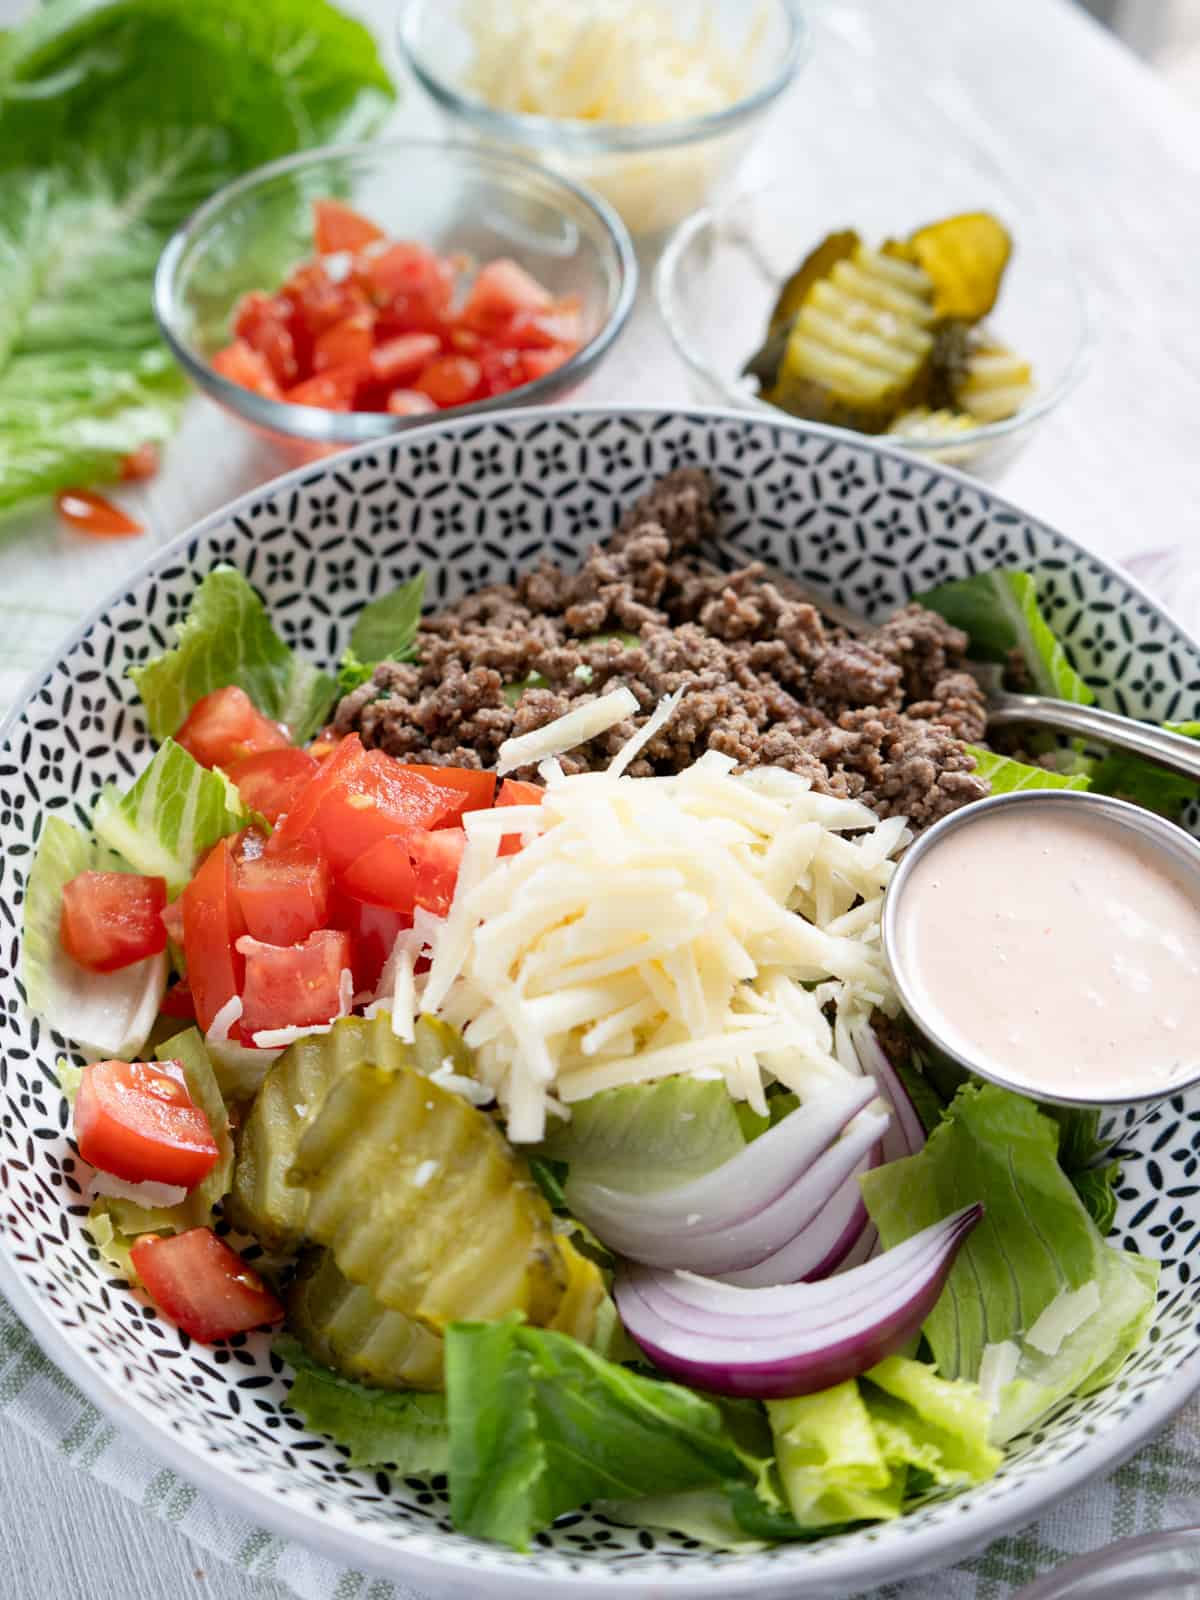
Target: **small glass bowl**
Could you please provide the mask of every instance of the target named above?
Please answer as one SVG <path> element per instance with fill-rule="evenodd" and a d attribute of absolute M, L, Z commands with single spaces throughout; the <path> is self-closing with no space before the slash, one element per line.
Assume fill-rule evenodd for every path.
<path fill-rule="evenodd" d="M 765 27 L 755 55 L 755 80 L 746 96 L 719 111 L 683 120 L 630 125 L 512 113 L 492 107 L 463 86 L 474 48 L 454 0 L 409 0 L 399 27 L 399 49 L 419 82 L 448 118 L 455 136 L 465 132 L 492 145 L 519 151 L 595 190 L 613 206 L 636 236 L 656 235 L 674 227 L 703 203 L 736 168 L 762 124 L 766 113 L 793 80 L 808 51 L 809 32 L 795 0 L 763 0 L 761 8 L 742 0 L 664 0 L 684 27 L 709 6 L 718 39 L 734 51 L 761 13 Z"/>
<path fill-rule="evenodd" d="M 1012 1600 L 1134 1600 L 1200 1600 L 1200 1527 L 1174 1529 L 1120 1540 L 1100 1550 L 1067 1563 L 1020 1591 Z"/>
<path fill-rule="evenodd" d="M 235 416 L 299 461 L 428 422 L 438 415 L 458 415 L 547 402 L 577 385 L 596 368 L 622 330 L 634 302 L 638 267 L 627 230 L 604 202 L 535 164 L 477 146 L 399 139 L 316 150 L 266 165 L 225 187 L 195 212 L 168 242 L 155 275 L 154 304 L 161 331 L 177 360 L 202 390 Z M 481 263 L 499 256 L 513 257 L 556 296 L 575 294 L 581 299 L 586 341 L 560 368 L 515 390 L 449 411 L 405 417 L 373 412 L 339 412 L 267 398 L 230 381 L 212 369 L 209 358 L 233 337 L 231 319 L 240 296 L 253 289 L 275 290 L 299 260 L 313 257 L 311 202 L 331 194 L 362 211 L 394 238 L 416 240 L 444 254 L 464 253 Z"/>
<path fill-rule="evenodd" d="M 979 169 L 959 169 L 948 155 L 902 144 L 883 161 L 861 162 L 838 151 L 797 163 L 794 175 L 732 198 L 687 220 L 669 241 L 655 273 L 656 301 L 678 352 L 687 365 L 695 398 L 779 416 L 788 414 L 758 396 L 755 380 L 741 373 L 746 362 L 762 343 L 779 288 L 809 251 L 832 231 L 854 227 L 867 244 L 876 246 L 889 237 L 906 237 L 922 224 L 964 212 L 991 210 L 1008 226 L 1014 243 L 997 305 L 985 321 L 990 332 L 1032 363 L 1035 392 L 1016 415 L 939 441 L 914 434 L 887 434 L 884 440 L 929 460 L 993 469 L 1006 463 L 1044 417 L 1065 399 L 1083 374 L 1091 341 L 1087 298 L 1052 221 L 1015 197 L 1006 182 Z"/>

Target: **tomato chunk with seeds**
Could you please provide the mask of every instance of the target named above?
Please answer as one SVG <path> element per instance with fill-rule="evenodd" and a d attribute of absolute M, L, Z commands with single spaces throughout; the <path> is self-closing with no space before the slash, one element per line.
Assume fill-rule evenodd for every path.
<path fill-rule="evenodd" d="M 238 339 L 212 356 L 212 365 L 215 371 L 232 383 L 272 399 L 280 399 L 279 384 L 266 357 L 243 339 Z"/>
<path fill-rule="evenodd" d="M 331 879 L 328 863 L 314 850 L 301 844 L 272 855 L 263 855 L 240 863 L 237 870 L 237 893 L 247 933 L 254 939 L 275 945 L 297 945 L 326 923 L 330 897 Z"/>
<path fill-rule="evenodd" d="M 356 252 L 384 239 L 385 234 L 376 224 L 346 204 L 335 199 L 325 198 L 313 201 L 314 243 L 319 254 L 331 254 L 345 251 Z"/>
<path fill-rule="evenodd" d="M 205 1112 L 193 1103 L 180 1062 L 145 1063 L 110 1060 L 85 1066 L 76 1097 L 74 1112 L 75 1135 L 81 1157 L 95 1168 L 131 1183 L 147 1181 L 192 1188 L 209 1173 L 219 1157 L 219 1149 Z"/>
<path fill-rule="evenodd" d="M 122 873 L 89 871 L 82 873 L 64 886 L 60 922 L 60 937 L 64 950 L 80 965 L 97 972 L 112 972 L 161 952 L 166 947 L 167 931 L 162 918 L 167 903 L 165 878 Z"/>
<path fill-rule="evenodd" d="M 242 688 L 231 686 L 212 691 L 197 701 L 173 738 L 202 766 L 226 768 L 252 754 L 266 750 L 287 748 L 291 742 L 282 728 L 259 711 Z"/>
<path fill-rule="evenodd" d="M 246 929 L 236 888 L 236 864 L 230 839 L 219 840 L 182 894 L 183 942 L 189 982 L 201 1031 L 208 1033 L 216 1016 L 241 989 L 245 965 L 236 943 Z"/>
<path fill-rule="evenodd" d="M 415 878 L 409 849 L 403 837 L 393 836 L 382 839 L 351 863 L 341 879 L 341 888 L 349 895 L 366 903 L 385 907 L 398 912 L 411 914 L 415 904 Z"/>
<path fill-rule="evenodd" d="M 436 916 L 446 916 L 454 895 L 459 869 L 466 845 L 466 835 L 460 830 L 447 828 L 428 833 L 413 829 L 404 835 L 413 865 L 415 903 Z"/>
<path fill-rule="evenodd" d="M 239 954 L 245 959 L 245 978 L 242 992 L 243 1008 L 240 1023 L 243 1036 L 253 1036 L 258 1032 L 327 1023 L 343 1010 L 342 972 L 351 970 L 352 955 L 349 934 L 342 930 L 322 929 L 309 935 L 303 942 L 281 947 L 244 937 L 238 941 Z"/>
<path fill-rule="evenodd" d="M 255 1271 L 235 1251 L 208 1228 L 195 1228 L 174 1236 L 141 1235 L 131 1249 L 132 1268 L 162 1315 L 192 1338 L 206 1344 L 261 1327 L 278 1325 L 284 1319 L 284 1308 Z"/>
<path fill-rule="evenodd" d="M 499 258 L 484 265 L 477 274 L 461 313 L 461 321 L 467 326 L 485 333 L 492 333 L 520 312 L 541 312 L 549 310 L 553 303 L 552 296 L 537 280 L 517 263 L 509 258 Z"/>
<path fill-rule="evenodd" d="M 315 822 L 318 845 L 338 875 L 379 840 L 410 828 L 433 829 L 462 814 L 466 797 L 460 792 L 435 785 L 380 750 L 363 753 L 357 764 L 347 769 L 343 780 L 332 784 L 317 808 Z"/>
<path fill-rule="evenodd" d="M 230 764 L 225 770 L 247 806 L 261 814 L 274 826 L 289 810 L 298 796 L 317 771 L 319 763 L 309 751 L 290 746 L 286 748 L 258 751 Z"/>

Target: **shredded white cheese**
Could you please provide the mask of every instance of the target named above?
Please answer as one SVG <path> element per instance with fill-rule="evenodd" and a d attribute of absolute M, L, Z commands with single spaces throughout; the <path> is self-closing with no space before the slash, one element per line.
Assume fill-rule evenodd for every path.
<path fill-rule="evenodd" d="M 1004 1389 L 1016 1375 L 1020 1354 L 1017 1344 L 1010 1340 L 986 1345 L 981 1355 L 978 1383 L 981 1398 L 994 1410 L 998 1407 Z"/>
<path fill-rule="evenodd" d="M 1100 1295 L 1098 1283 L 1093 1279 L 1073 1291 L 1064 1290 L 1048 1305 L 1024 1335 L 1025 1343 L 1048 1356 L 1056 1355 L 1065 1339 L 1073 1333 L 1100 1308 Z"/>
<path fill-rule="evenodd" d="M 499 748 L 496 772 L 501 775 L 521 767 L 553 758 L 604 733 L 639 710 L 639 703 L 630 689 L 622 687 L 579 706 L 547 725 L 503 742 Z"/>
<path fill-rule="evenodd" d="M 186 1199 L 188 1191 L 184 1187 L 149 1181 L 134 1183 L 128 1182 L 108 1173 L 95 1171 L 87 1189 L 88 1195 L 124 1199 L 151 1209 L 168 1209 L 180 1204 Z"/>
<path fill-rule="evenodd" d="M 229 1040 L 231 1027 L 241 1018 L 243 1007 L 241 997 L 235 994 L 215 1014 L 205 1037 L 206 1045 L 211 1046 L 225 1043 Z"/>
<path fill-rule="evenodd" d="M 822 1008 L 831 999 L 846 1023 L 896 1004 L 880 942 L 880 909 L 895 855 L 911 837 L 901 818 L 882 823 L 863 805 L 814 794 L 805 777 L 766 769 L 737 775 L 729 758 L 711 752 L 674 777 L 630 779 L 623 772 L 672 713 L 674 700 L 663 703 L 605 771 L 565 776 L 552 756 L 546 760 L 547 791 L 540 807 L 531 808 L 525 846 L 518 855 L 499 857 L 497 812 L 467 817 L 468 843 L 451 912 L 434 937 L 430 971 L 412 982 L 417 1006 L 460 1027 L 475 1053 L 480 1080 L 501 1103 L 513 1141 L 536 1141 L 548 1117 L 602 1089 L 683 1073 L 724 1078 L 734 1096 L 763 1110 L 765 1084 L 776 1079 L 804 1097 L 861 1068 L 844 1038 L 835 1039 Z M 565 751 L 577 739 L 594 737 L 606 701 L 606 727 L 629 713 L 609 695 L 537 731 L 537 753 Z M 535 759 L 530 746 L 515 740 L 517 765 Z M 581 726 L 580 711 L 596 714 Z"/>

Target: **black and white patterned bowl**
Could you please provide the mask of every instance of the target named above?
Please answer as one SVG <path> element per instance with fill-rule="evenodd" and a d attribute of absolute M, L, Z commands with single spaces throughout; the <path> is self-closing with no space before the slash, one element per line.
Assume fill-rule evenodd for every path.
<path fill-rule="evenodd" d="M 160 552 L 68 640 L 0 733 L 0 1287 L 57 1364 L 148 1448 L 242 1513 L 349 1562 L 427 1585 L 442 1597 L 602 1594 L 636 1597 L 838 1596 L 960 1557 L 1033 1516 L 1093 1474 L 1113 1467 L 1167 1420 L 1200 1382 L 1200 1309 L 1195 1291 L 1200 1095 L 1177 1096 L 1133 1133 L 1114 1238 L 1164 1261 L 1155 1327 L 1116 1381 L 1097 1395 L 1065 1405 L 1014 1448 L 994 1480 L 877 1529 L 740 1556 L 581 1515 L 566 1518 L 526 1556 L 470 1540 L 449 1529 L 444 1483 L 351 1471 L 333 1445 L 308 1435 L 281 1403 L 286 1389 L 264 1336 L 242 1337 L 215 1351 L 190 1345 L 113 1282 L 84 1230 L 86 1176 L 72 1151 L 54 1063 L 67 1044 L 27 1015 L 17 974 L 22 891 L 43 816 L 53 810 L 83 824 L 104 781 L 128 782 L 151 749 L 126 667 L 166 647 L 199 578 L 216 562 L 235 562 L 260 589 L 288 642 L 318 658 L 335 659 L 363 602 L 424 567 L 433 604 L 550 556 L 568 563 L 612 527 L 619 510 L 669 467 L 695 461 L 717 475 L 729 540 L 865 610 L 881 614 L 932 583 L 1003 563 L 1035 569 L 1053 623 L 1103 705 L 1154 718 L 1194 716 L 1200 694 L 1200 650 L 1128 579 L 969 479 L 821 429 L 728 413 L 550 409 L 443 423 L 350 451 L 245 496 Z"/>

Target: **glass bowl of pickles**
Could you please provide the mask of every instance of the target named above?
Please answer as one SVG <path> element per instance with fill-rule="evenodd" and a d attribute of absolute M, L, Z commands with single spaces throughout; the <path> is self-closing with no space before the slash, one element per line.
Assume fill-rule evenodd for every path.
<path fill-rule="evenodd" d="M 733 197 L 690 218 L 673 234 L 655 275 L 658 304 L 700 400 L 781 413 L 877 436 L 927 458 L 989 471 L 1005 463 L 1083 376 L 1090 340 L 1086 294 L 1053 225 L 995 180 L 941 170 L 852 179 L 837 163 Z"/>

